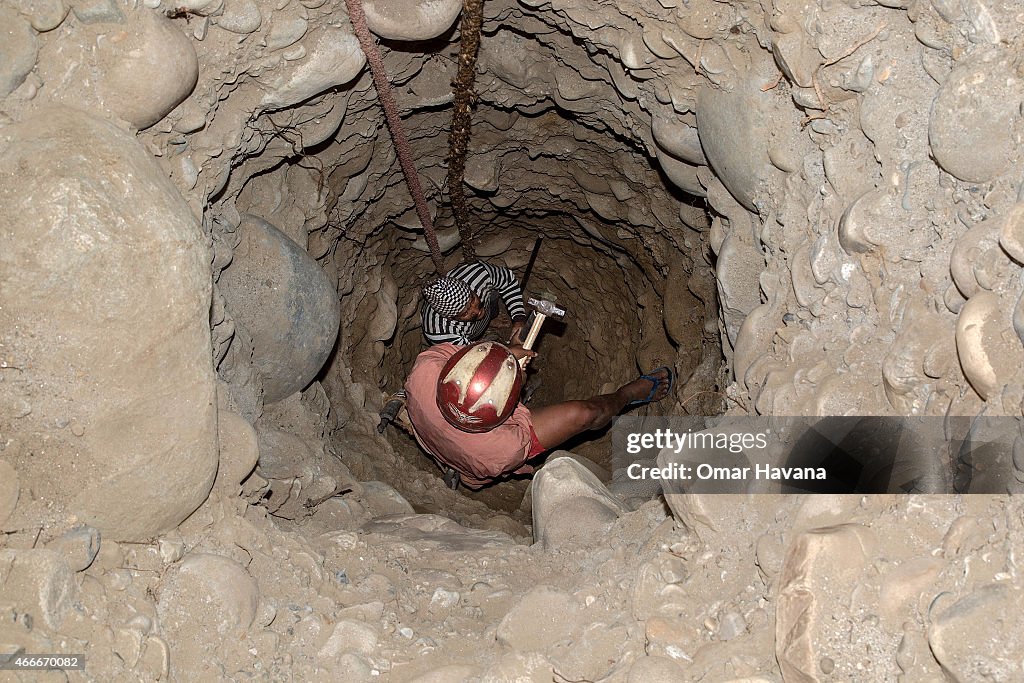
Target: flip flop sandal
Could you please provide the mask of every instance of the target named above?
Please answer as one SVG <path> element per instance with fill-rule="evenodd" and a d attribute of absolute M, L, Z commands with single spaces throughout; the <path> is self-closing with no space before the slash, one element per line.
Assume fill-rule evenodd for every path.
<path fill-rule="evenodd" d="M 627 404 L 627 407 L 639 405 L 645 405 L 653 401 L 656 394 L 659 388 L 663 382 L 668 381 L 668 392 L 670 393 L 674 384 L 674 374 L 671 368 L 667 366 L 662 366 L 646 374 L 641 376 L 640 379 L 645 379 L 652 382 L 653 386 L 646 398 L 635 400 Z M 653 376 L 661 370 L 666 370 L 668 374 L 666 378 L 660 378 Z"/>

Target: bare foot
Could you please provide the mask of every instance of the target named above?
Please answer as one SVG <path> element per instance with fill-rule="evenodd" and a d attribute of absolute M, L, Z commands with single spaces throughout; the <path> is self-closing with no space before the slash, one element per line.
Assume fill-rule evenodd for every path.
<path fill-rule="evenodd" d="M 639 378 L 621 387 L 620 391 L 624 392 L 630 401 L 646 399 L 650 392 L 654 383 L 648 379 Z M 667 380 L 669 376 L 669 369 L 662 368 L 649 375 L 660 380 L 657 384 L 657 389 L 651 402 L 659 401 L 665 398 L 668 394 L 669 384 Z"/>

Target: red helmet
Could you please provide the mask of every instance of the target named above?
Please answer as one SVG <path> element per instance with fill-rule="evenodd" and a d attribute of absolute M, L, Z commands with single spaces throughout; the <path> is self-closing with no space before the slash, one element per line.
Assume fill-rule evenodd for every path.
<path fill-rule="evenodd" d="M 517 405 L 522 384 L 522 374 L 517 360 L 506 347 L 499 343 L 487 341 L 475 343 L 460 350 L 447 360 L 439 376 L 436 402 L 442 414 L 449 423 L 464 431 L 477 433 L 489 431 L 504 422 L 512 413 Z"/>

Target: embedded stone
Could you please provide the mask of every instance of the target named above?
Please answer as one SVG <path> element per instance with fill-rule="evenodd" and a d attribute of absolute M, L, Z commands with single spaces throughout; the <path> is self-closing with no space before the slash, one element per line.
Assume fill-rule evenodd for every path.
<path fill-rule="evenodd" d="M 335 624 L 330 635 L 318 653 L 318 659 L 327 660 L 335 659 L 346 653 L 352 653 L 367 656 L 373 655 L 379 638 L 377 631 L 366 623 L 346 619 L 342 619 Z"/>
<path fill-rule="evenodd" d="M 55 552 L 64 559 L 72 571 L 77 572 L 83 571 L 91 565 L 96 557 L 100 547 L 100 531 L 92 527 L 82 526 L 70 530 L 47 544 L 47 548 Z"/>
<path fill-rule="evenodd" d="M 1024 350 L 1018 337 L 1012 330 L 1011 307 L 1003 305 L 1001 298 L 991 292 L 983 291 L 971 297 L 961 310 L 957 320 L 956 337 L 956 348 L 964 374 L 972 386 L 985 401 L 996 395 L 1024 362 Z"/>
<path fill-rule="evenodd" d="M 237 34 L 243 35 L 252 33 L 259 29 L 263 20 L 259 7 L 254 0 L 226 0 L 224 12 L 219 16 L 214 18 L 215 25 L 227 31 Z"/>
<path fill-rule="evenodd" d="M 172 634 L 187 633 L 192 623 L 210 624 L 220 635 L 244 636 L 256 617 L 260 590 L 256 582 L 241 564 L 225 556 L 208 553 L 191 553 L 178 565 L 168 571 L 161 589 L 157 609 L 162 627 Z"/>
<path fill-rule="evenodd" d="M 977 183 L 986 182 L 1003 173 L 1009 166 L 1018 146 L 1014 137 L 1014 126 L 1019 117 L 1018 106 L 1019 94 L 1024 87 L 1024 82 L 1014 66 L 1012 53 L 997 49 L 990 49 L 966 60 L 952 71 L 940 89 L 932 105 L 928 137 L 935 159 L 943 169 L 963 181 Z"/>
<path fill-rule="evenodd" d="M 762 91 L 761 84 L 771 78 L 762 67 L 737 73 L 735 85 L 730 91 L 706 86 L 701 88 L 696 109 L 697 127 L 702 148 L 711 167 L 732 196 L 747 210 L 756 211 L 755 200 L 766 194 L 768 181 L 778 172 L 768 156 L 768 146 L 788 144 L 789 124 L 796 124 L 791 111 L 782 109 L 773 91 Z"/>
<path fill-rule="evenodd" d="M 230 493 L 237 493 L 237 486 L 248 477 L 256 466 L 259 456 L 259 448 L 256 431 L 251 424 L 239 415 L 226 411 L 220 411 L 218 417 L 219 466 L 216 483 L 218 488 Z"/>
<path fill-rule="evenodd" d="M 260 102 L 266 109 L 279 109 L 295 105 L 329 89 L 349 82 L 359 74 L 365 64 L 365 57 L 355 36 L 340 29 L 329 26 L 309 31 L 300 44 L 305 47 L 305 54 L 302 58 L 289 62 L 267 82 L 268 91 Z"/>
<path fill-rule="evenodd" d="M 1024 676 L 1024 666 L 1019 655 L 1024 645 L 1024 594 L 1019 586 L 1003 582 L 981 587 L 968 594 L 937 614 L 933 615 L 928 633 L 928 644 L 946 675 L 956 683 L 965 683 L 992 677 L 992 672 L 999 672 L 998 680 L 1016 680 Z"/>
<path fill-rule="evenodd" d="M 46 32 L 52 30 L 61 24 L 69 13 L 69 7 L 61 0 L 18 0 L 17 4 L 21 10 L 28 18 L 33 28 L 40 32 Z"/>
<path fill-rule="evenodd" d="M 196 85 L 199 71 L 198 58 L 191 40 L 170 21 L 154 13 L 146 11 L 132 14 L 131 21 L 109 40 L 99 41 L 93 58 L 99 73 L 96 83 L 96 90 L 104 107 L 140 130 L 146 129 L 162 119 L 191 94 Z"/>
<path fill-rule="evenodd" d="M 519 652 L 543 652 L 562 641 L 567 640 L 575 629 L 576 616 L 579 608 L 572 596 L 560 590 L 544 585 L 533 587 L 507 614 L 497 628 L 496 637 L 499 643 Z"/>
<path fill-rule="evenodd" d="M 367 25 L 372 32 L 383 38 L 404 41 L 418 41 L 436 38 L 450 28 L 462 9 L 462 1 L 455 0 L 366 0 L 363 4 Z"/>
<path fill-rule="evenodd" d="M 680 121 L 664 116 L 654 115 L 652 119 L 652 135 L 659 148 L 667 152 L 678 159 L 694 165 L 707 165 L 707 160 L 703 151 L 697 129 Z"/>
<path fill-rule="evenodd" d="M 58 552 L 50 549 L 27 549 L 23 550 L 0 550 L 0 579 L 5 601 L 13 601 L 15 608 L 28 614 L 50 629 L 58 630 L 71 611 L 77 598 L 78 590 L 72 570 Z"/>
<path fill-rule="evenodd" d="M 799 681 L 820 680 L 817 672 L 820 661 L 826 657 L 833 659 L 842 672 L 855 671 L 857 663 L 852 655 L 834 647 L 833 642 L 852 627 L 848 608 L 853 593 L 863 581 L 863 573 L 870 565 L 876 543 L 873 532 L 865 527 L 853 524 L 816 529 L 797 536 L 788 552 L 779 577 L 776 624 L 776 655 L 784 678 Z M 853 674 L 841 673 L 844 677 Z"/>
<path fill-rule="evenodd" d="M 663 152 L 659 149 L 657 155 L 658 162 L 665 174 L 672 183 L 689 194 L 700 197 L 705 197 L 707 193 L 704 187 L 700 184 L 697 174 L 697 167 L 676 159 L 672 156 Z"/>

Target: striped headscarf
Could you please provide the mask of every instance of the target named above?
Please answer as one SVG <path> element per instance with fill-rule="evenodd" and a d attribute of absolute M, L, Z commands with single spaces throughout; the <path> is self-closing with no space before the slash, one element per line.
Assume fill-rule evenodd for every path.
<path fill-rule="evenodd" d="M 458 279 L 450 277 L 441 277 L 423 286 L 423 295 L 427 302 L 441 315 L 448 318 L 453 318 L 465 309 L 472 297 L 472 292 L 468 284 Z"/>

